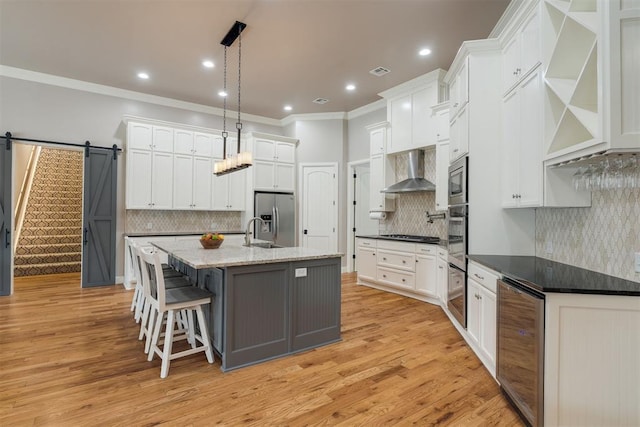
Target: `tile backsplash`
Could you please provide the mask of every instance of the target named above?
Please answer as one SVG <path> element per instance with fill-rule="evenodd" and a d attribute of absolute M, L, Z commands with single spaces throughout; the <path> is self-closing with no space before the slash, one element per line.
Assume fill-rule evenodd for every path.
<path fill-rule="evenodd" d="M 195 211 L 174 211 L 152 210 L 126 210 L 126 220 L 125 233 L 182 232 L 190 232 L 199 233 L 207 231 L 235 231 L 242 230 L 241 219 L 242 212 Z"/>
<path fill-rule="evenodd" d="M 634 271 L 634 252 L 640 252 L 640 189 L 622 189 L 618 190 L 598 191 L 592 192 L 592 208 L 539 208 L 536 212 L 536 256 L 633 281 L 640 282 L 640 274 Z M 550 242 L 551 254 L 546 250 Z"/>
<path fill-rule="evenodd" d="M 436 219 L 430 224 L 427 219 L 426 212 L 435 213 L 435 192 L 415 192 L 415 193 L 396 194 L 396 210 L 387 214 L 386 220 L 380 222 L 381 232 L 390 233 L 436 236 L 445 239 L 447 231 L 446 220 Z M 425 150 L 424 167 L 424 178 L 435 183 L 436 175 L 436 149 Z M 395 172 L 396 182 L 408 178 L 408 153 L 401 153 L 395 157 Z"/>

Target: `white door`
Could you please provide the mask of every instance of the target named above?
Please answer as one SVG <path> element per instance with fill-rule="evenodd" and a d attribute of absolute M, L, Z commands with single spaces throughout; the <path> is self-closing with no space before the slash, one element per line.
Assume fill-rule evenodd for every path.
<path fill-rule="evenodd" d="M 302 190 L 302 228 L 303 232 L 301 242 L 304 247 L 332 251 L 337 251 L 338 188 L 338 175 L 337 164 L 301 164 Z"/>

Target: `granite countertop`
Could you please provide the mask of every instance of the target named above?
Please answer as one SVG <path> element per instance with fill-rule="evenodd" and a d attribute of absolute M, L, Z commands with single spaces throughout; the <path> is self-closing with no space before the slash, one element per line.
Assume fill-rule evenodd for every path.
<path fill-rule="evenodd" d="M 294 261 L 340 257 L 344 254 L 336 252 L 300 247 L 273 248 L 269 249 L 257 247 L 247 247 L 238 242 L 224 242 L 219 249 L 203 249 L 197 238 L 192 240 L 149 242 L 180 261 L 196 269 L 215 268 L 259 264 L 263 264 Z"/>
<path fill-rule="evenodd" d="M 199 231 L 186 231 L 182 232 L 178 231 L 170 231 L 166 232 L 160 231 L 150 231 L 148 232 L 124 233 L 124 237 L 133 237 L 156 236 L 174 236 L 197 235 L 201 235 L 205 232 Z M 244 234 L 245 231 L 216 231 L 220 234 L 227 235 Z"/>
<path fill-rule="evenodd" d="M 567 293 L 613 295 L 634 296 L 640 296 L 640 283 L 627 280 L 588 270 L 532 256 L 479 255 L 469 255 L 468 258 L 513 279 L 522 282 L 536 291 L 548 293 Z"/>

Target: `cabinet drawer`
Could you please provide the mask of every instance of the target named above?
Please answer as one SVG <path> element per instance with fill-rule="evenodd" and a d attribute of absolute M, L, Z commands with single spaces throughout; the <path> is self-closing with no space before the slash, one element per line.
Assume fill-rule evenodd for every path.
<path fill-rule="evenodd" d="M 415 254 L 394 252 L 378 249 L 377 256 L 377 265 L 394 268 L 410 271 L 415 271 Z"/>
<path fill-rule="evenodd" d="M 357 245 L 361 247 L 365 247 L 376 248 L 376 241 L 372 239 L 357 239 Z"/>
<path fill-rule="evenodd" d="M 401 288 L 414 289 L 415 287 L 415 277 L 414 273 L 410 272 L 406 272 L 388 269 L 383 267 L 377 267 L 377 279 L 381 282 L 390 285 L 396 286 Z"/>
<path fill-rule="evenodd" d="M 415 253 L 416 245 L 415 243 L 401 242 L 397 241 L 385 240 L 378 240 L 377 245 L 378 249 L 387 249 L 393 251 L 398 251 L 402 252 Z"/>
<path fill-rule="evenodd" d="M 477 264 L 470 262 L 468 265 L 468 276 L 477 282 L 487 289 L 495 294 L 497 291 L 497 281 L 499 277 L 499 274 L 495 272 Z"/>
<path fill-rule="evenodd" d="M 448 258 L 448 252 L 446 249 L 438 247 L 437 252 L 438 257 L 444 260 L 447 260 Z"/>
<path fill-rule="evenodd" d="M 436 247 L 432 245 L 428 245 L 418 244 L 416 246 L 416 254 L 436 255 Z"/>

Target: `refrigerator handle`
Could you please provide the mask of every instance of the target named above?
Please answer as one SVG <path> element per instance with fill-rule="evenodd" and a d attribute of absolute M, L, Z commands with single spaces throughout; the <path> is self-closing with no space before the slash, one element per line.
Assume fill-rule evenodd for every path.
<path fill-rule="evenodd" d="M 279 211 L 277 206 L 275 206 L 275 226 L 274 241 L 277 240 L 278 236 L 279 228 L 280 224 L 279 223 Z"/>
<path fill-rule="evenodd" d="M 278 233 L 277 226 L 277 210 L 276 206 L 272 206 L 272 233 L 274 242 L 274 244 L 277 238 L 277 231 Z"/>

